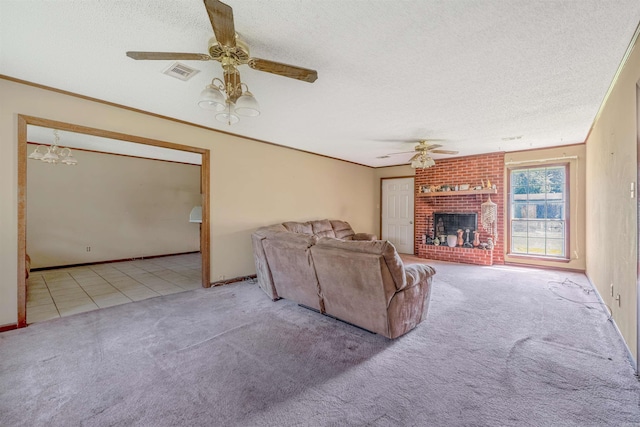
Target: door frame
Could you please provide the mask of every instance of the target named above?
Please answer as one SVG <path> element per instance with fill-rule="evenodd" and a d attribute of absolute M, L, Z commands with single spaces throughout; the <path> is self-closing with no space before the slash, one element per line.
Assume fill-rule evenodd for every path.
<path fill-rule="evenodd" d="M 636 224 L 636 239 L 637 261 L 636 296 L 636 374 L 640 374 L 640 197 L 638 197 L 638 186 L 640 183 L 640 81 L 636 83 L 636 119 L 637 139 L 636 143 L 637 155 L 637 165 L 636 180 L 634 190 L 634 196 L 636 200 L 637 213 Z"/>
<path fill-rule="evenodd" d="M 382 209 L 383 200 L 382 196 L 384 180 L 397 179 L 402 179 L 409 178 L 413 179 L 413 184 L 414 188 L 413 192 L 414 196 L 413 226 L 414 230 L 413 229 L 414 240 L 413 244 L 414 250 L 414 256 L 418 253 L 417 249 L 416 238 L 416 231 L 415 208 L 415 196 L 416 192 L 415 175 L 403 175 L 405 176 L 382 177 L 380 179 L 379 204 L 380 207 L 379 212 L 379 236 L 382 240 L 382 215 L 383 207 Z"/>
<path fill-rule="evenodd" d="M 200 171 L 200 182 L 202 201 L 202 222 L 200 226 L 200 249 L 202 260 L 202 268 L 201 275 L 202 287 L 207 288 L 211 286 L 210 277 L 210 182 L 210 150 L 126 134 L 41 118 L 18 114 L 18 246 L 17 250 L 18 258 L 18 279 L 17 284 L 18 292 L 17 299 L 18 309 L 17 324 L 18 328 L 26 327 L 26 277 L 25 273 L 26 261 L 26 205 L 27 183 L 27 125 L 34 125 L 72 132 L 160 147 L 201 154 L 202 160 Z"/>

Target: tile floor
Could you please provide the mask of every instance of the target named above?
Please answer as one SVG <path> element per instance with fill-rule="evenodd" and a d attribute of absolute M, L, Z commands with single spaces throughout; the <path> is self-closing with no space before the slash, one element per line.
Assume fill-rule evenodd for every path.
<path fill-rule="evenodd" d="M 201 253 L 189 254 L 76 267 L 37 271 L 32 272 L 27 282 L 27 324 L 34 323 L 83 312 L 149 298 L 195 289 L 201 287 Z"/>

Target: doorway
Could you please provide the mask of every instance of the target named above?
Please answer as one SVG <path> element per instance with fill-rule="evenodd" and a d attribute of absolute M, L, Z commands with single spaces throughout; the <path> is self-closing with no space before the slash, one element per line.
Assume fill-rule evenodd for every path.
<path fill-rule="evenodd" d="M 199 232 L 201 267 L 200 282 L 202 287 L 210 287 L 210 273 L 209 186 L 209 150 L 160 141 L 65 123 L 44 119 L 19 115 L 18 120 L 18 273 L 18 327 L 26 327 L 26 276 L 25 272 L 26 256 L 26 225 L 27 163 L 27 157 L 28 127 L 38 126 L 93 137 L 107 138 L 116 142 L 125 142 L 144 145 L 156 150 L 163 149 L 178 150 L 184 152 L 197 154 L 201 159 L 201 164 L 199 176 L 201 192 L 202 218 Z"/>
<path fill-rule="evenodd" d="M 398 178 L 381 178 L 381 238 L 384 240 L 389 240 L 396 248 L 399 253 L 413 255 L 415 246 L 414 237 L 415 233 L 414 214 L 414 177 L 402 177 Z"/>

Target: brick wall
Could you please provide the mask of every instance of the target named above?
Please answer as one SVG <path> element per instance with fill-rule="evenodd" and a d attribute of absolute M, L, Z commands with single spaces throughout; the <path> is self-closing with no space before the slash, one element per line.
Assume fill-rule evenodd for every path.
<path fill-rule="evenodd" d="M 485 194 L 457 195 L 434 197 L 421 197 L 420 193 L 416 193 L 415 204 L 415 227 L 416 233 L 415 252 L 421 257 L 441 260 L 485 265 L 504 264 L 504 237 L 502 233 L 504 225 L 504 153 L 492 153 L 492 154 L 437 160 L 435 166 L 427 169 L 417 169 L 415 179 L 417 189 L 424 185 L 452 185 L 461 184 L 480 185 L 482 181 L 489 181 L 497 186 L 498 193 L 491 196 L 492 201 L 497 204 L 498 214 L 498 221 L 497 228 L 499 233 L 496 246 L 492 252 L 475 249 L 427 246 L 422 244 L 422 234 L 431 235 L 433 226 L 433 212 L 440 212 L 477 213 L 480 242 L 486 242 L 489 235 L 481 227 L 481 205 L 490 196 Z"/>

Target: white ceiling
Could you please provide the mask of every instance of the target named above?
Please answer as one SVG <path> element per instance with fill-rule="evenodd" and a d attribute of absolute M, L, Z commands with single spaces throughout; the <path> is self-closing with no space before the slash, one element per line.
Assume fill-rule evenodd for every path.
<path fill-rule="evenodd" d="M 219 62 L 182 61 L 202 71 L 186 82 L 161 74 L 173 61 L 136 61 L 124 56 L 128 50 L 207 53 L 207 41 L 213 34 L 202 0 L 58 0 L 0 0 L 0 74 L 250 137 L 371 166 L 403 164 L 411 155 L 397 155 L 381 160 L 379 156 L 413 149 L 409 141 L 425 138 L 443 139 L 444 149 L 457 150 L 463 155 L 534 148 L 583 142 L 640 20 L 640 3 L 636 0 L 424 0 L 420 1 L 294 0 L 226 0 L 234 12 L 236 32 L 251 46 L 251 56 L 317 69 L 319 78 L 312 84 L 240 67 L 241 76 L 261 104 L 262 114 L 231 126 L 216 121 L 211 113 L 196 106 L 199 93 L 212 78 L 223 76 Z"/>

